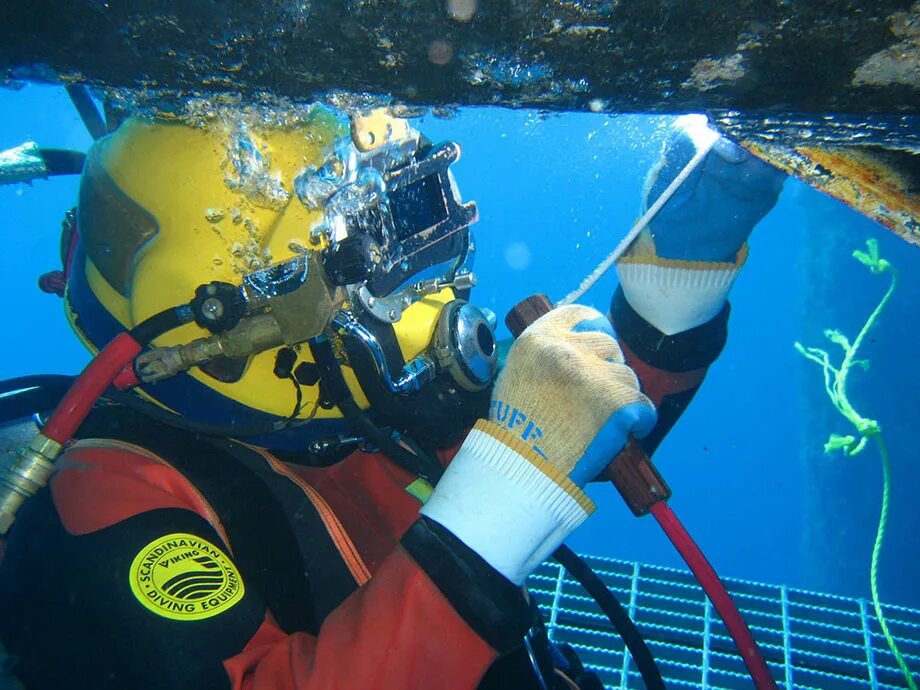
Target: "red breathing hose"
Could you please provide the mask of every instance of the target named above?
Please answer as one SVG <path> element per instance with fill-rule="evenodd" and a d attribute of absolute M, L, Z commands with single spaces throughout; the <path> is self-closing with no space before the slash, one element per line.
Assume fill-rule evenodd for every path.
<path fill-rule="evenodd" d="M 93 406 L 120 373 L 137 355 L 142 347 L 129 333 L 121 333 L 106 346 L 90 363 L 67 392 L 63 399 L 42 429 L 42 434 L 62 445 L 68 442 L 89 413 Z"/>
<path fill-rule="evenodd" d="M 775 690 L 776 684 L 772 678 L 765 661 L 748 627 L 723 584 L 707 559 L 677 517 L 665 502 L 661 501 L 651 506 L 650 511 L 677 550 L 681 555 L 699 582 L 730 633 L 755 685 L 758 690 Z"/>
<path fill-rule="evenodd" d="M 758 690 L 775 690 L 776 686 L 753 637 L 736 606 L 716 573 L 697 545 L 664 500 L 659 499 L 648 503 L 648 509 L 654 516 L 668 537 L 690 568 L 714 606 L 730 633 L 755 685 Z M 537 294 L 520 301 L 506 316 L 505 322 L 514 337 L 519 336 L 529 324 L 554 308 L 548 297 Z M 639 451 L 639 457 L 645 460 L 644 467 L 639 470 L 642 486 L 646 488 L 650 464 L 643 452 Z M 624 494 L 624 488 L 614 480 L 619 490 Z"/>

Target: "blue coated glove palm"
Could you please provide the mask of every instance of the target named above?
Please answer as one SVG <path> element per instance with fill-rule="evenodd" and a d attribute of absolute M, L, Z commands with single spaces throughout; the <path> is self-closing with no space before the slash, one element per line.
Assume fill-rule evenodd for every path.
<path fill-rule="evenodd" d="M 695 169 L 649 224 L 658 257 L 669 259 L 715 262 L 734 262 L 737 254 L 755 226 L 775 206 L 786 175 L 721 136 L 703 162 Z M 647 189 L 646 206 L 654 202 L 697 152 L 692 128 L 706 126 L 698 119 L 682 118 L 665 148 L 662 160 L 651 173 Z"/>
<path fill-rule="evenodd" d="M 616 265 L 625 299 L 641 317 L 665 335 L 674 335 L 707 323 L 723 309 L 730 290 L 746 259 L 745 243 L 753 228 L 776 203 L 785 175 L 723 138 L 717 138 L 714 145 L 657 213 Z M 651 171 L 646 188 L 646 205 L 652 205 L 706 143 L 719 136 L 707 127 L 702 116 L 681 117 L 659 164 Z"/>

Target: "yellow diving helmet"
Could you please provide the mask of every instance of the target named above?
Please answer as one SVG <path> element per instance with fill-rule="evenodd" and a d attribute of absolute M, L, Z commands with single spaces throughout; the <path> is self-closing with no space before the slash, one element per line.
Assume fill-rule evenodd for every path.
<path fill-rule="evenodd" d="M 477 218 L 475 203 L 463 204 L 448 168 L 460 155 L 456 143 L 433 146 L 407 123 L 381 111 L 349 119 L 321 105 L 277 114 L 257 109 L 226 110 L 197 123 L 134 116 L 91 147 L 81 181 L 77 217 L 78 239 L 69 272 L 66 300 L 71 323 L 85 344 L 95 352 L 119 333 L 172 306 L 187 305 L 195 320 L 158 338 L 134 362 L 140 386 L 124 400 L 165 421 L 213 435 L 241 437 L 272 449 L 322 451 L 362 432 L 342 416 L 350 409 L 370 411 L 363 418 L 434 447 L 448 443 L 485 409 L 497 365 L 493 315 L 468 303 L 473 249 L 469 227 Z"/>

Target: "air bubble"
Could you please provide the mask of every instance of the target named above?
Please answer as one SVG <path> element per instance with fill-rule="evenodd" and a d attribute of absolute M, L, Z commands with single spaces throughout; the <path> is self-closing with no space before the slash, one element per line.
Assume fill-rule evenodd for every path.
<path fill-rule="evenodd" d="M 205 215 L 206 220 L 211 223 L 217 223 L 221 221 L 224 217 L 224 211 L 221 209 L 210 208 L 206 210 Z"/>
<path fill-rule="evenodd" d="M 433 64 L 441 66 L 448 64 L 453 59 L 453 48 L 450 43 L 442 39 L 436 39 L 429 44 L 428 53 L 428 58 Z"/>
<path fill-rule="evenodd" d="M 505 248 L 504 255 L 505 261 L 509 268 L 516 271 L 524 271 L 529 267 L 532 261 L 532 253 L 528 245 L 523 242 L 512 242 Z"/>
<path fill-rule="evenodd" d="M 449 16 L 453 19 L 460 22 L 469 22 L 475 14 L 478 8 L 478 0 L 446 0 L 446 9 Z"/>

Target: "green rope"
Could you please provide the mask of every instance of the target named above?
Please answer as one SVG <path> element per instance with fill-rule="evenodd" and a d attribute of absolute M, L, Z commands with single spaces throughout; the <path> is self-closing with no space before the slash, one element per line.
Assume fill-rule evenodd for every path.
<path fill-rule="evenodd" d="M 872 553 L 870 572 L 870 584 L 874 610 L 879 623 L 886 640 L 911 690 L 917 690 L 917 686 L 913 679 L 910 671 L 888 628 L 887 622 L 883 615 L 878 593 L 878 574 L 879 561 L 884 539 L 889 504 L 890 486 L 890 463 L 887 449 L 880 432 L 874 438 L 878 446 L 882 460 L 883 474 L 883 491 L 880 518 Z"/>
<path fill-rule="evenodd" d="M 917 690 L 917 685 L 889 629 L 881 607 L 878 591 L 878 569 L 888 518 L 891 478 L 889 455 L 878 422 L 860 415 L 850 403 L 847 396 L 847 380 L 852 367 L 857 366 L 867 371 L 869 365 L 868 360 L 857 360 L 856 354 L 862 343 L 891 298 L 897 286 L 897 272 L 890 263 L 879 256 L 877 241 L 871 238 L 867 243 L 868 252 L 854 251 L 853 256 L 877 275 L 889 272 L 891 281 L 887 291 L 868 319 L 852 344 L 841 332 L 829 328 L 823 333 L 831 342 L 840 346 L 844 352 L 844 358 L 839 368 L 832 366 L 828 352 L 819 348 L 806 348 L 796 341 L 795 347 L 804 357 L 817 363 L 822 367 L 826 392 L 835 408 L 854 426 L 859 438 L 852 435 L 843 436 L 833 433 L 824 447 L 826 454 L 841 449 L 847 456 L 855 456 L 864 450 L 870 438 L 875 439 L 882 460 L 883 480 L 882 505 L 871 558 L 870 573 L 870 587 L 874 610 L 881 629 L 889 647 L 894 656 L 910 690 Z"/>

